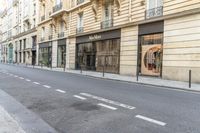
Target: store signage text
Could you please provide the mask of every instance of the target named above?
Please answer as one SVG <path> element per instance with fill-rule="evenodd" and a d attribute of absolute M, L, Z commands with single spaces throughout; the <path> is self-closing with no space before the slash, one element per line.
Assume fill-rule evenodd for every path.
<path fill-rule="evenodd" d="M 96 40 L 101 39 L 101 35 L 96 35 L 98 34 L 94 35 L 90 35 L 89 37 L 89 40 Z"/>

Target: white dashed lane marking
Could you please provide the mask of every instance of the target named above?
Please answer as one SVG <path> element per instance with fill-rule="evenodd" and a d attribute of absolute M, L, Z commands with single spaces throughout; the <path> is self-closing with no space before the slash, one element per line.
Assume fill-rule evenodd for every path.
<path fill-rule="evenodd" d="M 18 76 L 17 75 L 13 76 L 17 78 Z"/>
<path fill-rule="evenodd" d="M 51 86 L 45 85 L 42 86 L 46 88 L 51 88 Z"/>
<path fill-rule="evenodd" d="M 27 82 L 30 82 L 32 80 L 26 79 Z"/>
<path fill-rule="evenodd" d="M 112 110 L 117 110 L 117 108 L 111 106 L 101 103 L 98 104 L 98 105 Z"/>
<path fill-rule="evenodd" d="M 140 115 L 136 115 L 135 117 L 149 122 L 162 126 L 165 126 L 166 124 L 166 123 L 153 119 Z"/>
<path fill-rule="evenodd" d="M 39 85 L 41 83 L 35 82 L 32 83 Z"/>
<path fill-rule="evenodd" d="M 74 97 L 82 100 L 86 100 L 86 98 L 85 97 L 77 96 L 79 95 L 74 95 Z"/>
<path fill-rule="evenodd" d="M 128 109 L 133 110 L 131 109 L 135 109 L 135 107 L 120 103 L 121 102 L 118 102 L 107 99 L 97 96 L 86 93 L 80 93 L 81 95 L 95 99 L 99 100 L 100 101 L 104 102 L 118 106 Z"/>
<path fill-rule="evenodd" d="M 56 91 L 62 93 L 67 93 L 65 91 L 58 89 L 56 89 Z"/>
<path fill-rule="evenodd" d="M 23 77 L 19 77 L 21 79 L 25 79 Z"/>

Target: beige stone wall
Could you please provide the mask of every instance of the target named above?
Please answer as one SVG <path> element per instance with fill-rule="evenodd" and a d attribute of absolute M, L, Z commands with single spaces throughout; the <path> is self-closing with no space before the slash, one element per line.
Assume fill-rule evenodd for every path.
<path fill-rule="evenodd" d="M 144 2 L 143 4 L 144 0 L 132 0 L 131 6 L 131 10 L 130 13 L 131 17 L 130 17 L 132 22 L 135 22 L 140 21 L 145 19 L 145 14 L 146 6 Z"/>
<path fill-rule="evenodd" d="M 137 54 L 138 36 L 138 26 L 134 26 L 136 27 L 132 27 L 122 28 L 121 31 L 121 42 L 120 59 L 120 74 L 129 75 L 136 75 L 137 58 Z"/>
<path fill-rule="evenodd" d="M 69 64 L 68 66 L 69 68 L 70 69 L 75 69 L 75 58 L 76 52 L 75 54 L 76 46 L 76 38 L 69 38 L 69 42 L 68 47 L 69 51 L 68 54 L 69 54 L 68 56 L 69 60 L 68 58 L 69 62 L 68 60 Z"/>
<path fill-rule="evenodd" d="M 52 41 L 52 67 L 57 67 L 57 41 Z"/>
<path fill-rule="evenodd" d="M 172 14 L 175 13 L 182 12 L 184 11 L 193 9 L 198 8 L 200 7 L 200 1 L 198 0 L 164 0 L 164 7 L 163 14 L 166 15 Z"/>
<path fill-rule="evenodd" d="M 164 46 L 163 67 L 163 78 L 170 79 L 187 81 L 188 79 L 188 72 L 191 68 L 193 74 L 192 79 L 193 82 L 200 82 L 200 14 L 195 14 L 197 15 L 192 15 L 174 19 L 166 20 L 165 19 L 164 26 Z"/>

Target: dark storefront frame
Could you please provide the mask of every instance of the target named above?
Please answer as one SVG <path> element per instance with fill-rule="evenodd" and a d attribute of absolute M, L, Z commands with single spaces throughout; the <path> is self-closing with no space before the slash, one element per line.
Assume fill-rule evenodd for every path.
<path fill-rule="evenodd" d="M 57 54 L 57 67 L 65 67 L 66 63 L 66 39 L 60 39 L 62 40 L 58 40 Z M 64 53 L 59 53 L 59 49 L 64 49 Z M 61 54 L 61 62 L 60 60 L 61 64 L 59 64 L 59 63 L 59 54 Z"/>
<path fill-rule="evenodd" d="M 111 59 L 111 63 L 114 58 L 115 57 L 112 57 L 111 52 L 109 53 L 102 54 L 102 56 L 104 56 L 105 60 L 104 58 L 104 63 L 98 61 L 103 59 L 100 59 L 100 57 L 101 55 L 97 54 L 96 48 L 92 51 L 91 50 L 92 55 L 86 55 L 89 56 L 94 56 L 90 58 L 95 58 L 94 60 L 95 65 L 94 66 L 95 68 L 90 68 L 89 70 L 90 70 L 97 71 L 103 71 L 113 73 L 119 73 L 120 67 L 120 46 L 121 30 L 119 29 L 117 30 L 109 31 L 100 33 L 96 33 L 91 35 L 77 37 L 76 40 L 76 69 L 83 69 L 80 66 L 79 61 L 78 63 L 79 58 L 78 54 L 79 54 L 78 48 L 80 45 L 87 44 L 93 45 L 92 47 L 98 47 L 97 46 L 97 44 L 100 43 L 99 46 L 102 45 L 104 45 L 103 42 L 109 42 L 109 44 L 106 45 L 109 46 L 110 46 L 114 44 L 114 40 L 118 40 L 119 43 L 118 53 L 115 55 L 112 56 L 118 56 L 117 58 L 118 60 L 117 67 L 117 71 L 110 68 L 109 69 L 109 65 L 105 65 L 108 63 L 105 63 L 105 62 L 109 62 Z M 95 67 L 97 67 L 98 64 L 104 64 L 104 66 L 98 66 L 98 68 Z M 103 51 L 101 51 L 99 52 L 103 53 Z M 110 43 L 111 41 L 112 43 L 111 45 Z M 96 57 L 96 56 L 100 56 L 99 57 Z M 87 71 L 88 69 L 87 68 L 86 68 Z M 112 52 L 115 53 L 117 52 Z"/>
<path fill-rule="evenodd" d="M 48 67 L 51 67 L 52 65 L 52 42 L 47 42 L 39 44 L 39 65 L 44 65 Z M 41 55 L 41 49 L 42 50 L 46 50 L 47 52 L 42 53 L 44 55 Z M 41 60 L 41 56 L 45 57 L 46 58 L 48 58 L 44 60 L 44 58 L 42 58 Z M 46 54 L 46 57 L 45 56 Z"/>
<path fill-rule="evenodd" d="M 164 27 L 164 23 L 163 21 L 160 21 L 156 22 L 150 23 L 139 25 L 138 36 L 138 45 L 137 58 L 138 56 L 137 61 L 137 68 L 136 72 L 137 78 L 140 74 L 142 77 L 142 75 L 146 76 L 150 76 L 151 75 L 147 75 L 141 74 L 141 62 L 142 50 L 141 37 L 147 35 L 162 34 L 162 38 L 161 47 L 162 47 L 161 52 L 162 52 L 161 61 L 162 62 L 160 68 L 161 66 L 160 70 L 160 74 L 159 77 L 162 77 L 162 73 L 163 59 L 163 39 Z M 153 76 L 152 74 L 151 76 Z"/>

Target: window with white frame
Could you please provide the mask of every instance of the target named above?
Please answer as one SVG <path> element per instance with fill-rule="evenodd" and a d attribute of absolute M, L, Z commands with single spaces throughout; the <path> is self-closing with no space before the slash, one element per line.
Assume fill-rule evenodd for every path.
<path fill-rule="evenodd" d="M 60 23 L 60 31 L 61 33 L 64 32 L 64 22 L 62 20 Z"/>
<path fill-rule="evenodd" d="M 147 0 L 147 7 L 148 11 L 150 9 L 152 9 L 163 6 L 163 0 Z"/>
<path fill-rule="evenodd" d="M 61 3 L 61 0 L 57 0 L 55 1 L 56 3 L 55 4 L 57 5 Z"/>
<path fill-rule="evenodd" d="M 82 12 L 78 14 L 78 18 L 77 29 L 79 29 L 80 30 L 83 26 L 83 12 Z"/>
<path fill-rule="evenodd" d="M 146 16 L 147 20 L 149 18 L 155 17 L 162 16 L 163 12 L 163 0 L 147 0 L 147 5 L 146 9 L 147 8 L 146 12 Z"/>
<path fill-rule="evenodd" d="M 102 29 L 112 27 L 113 26 L 112 13 L 112 2 L 108 0 L 105 0 L 102 12 L 103 16 L 102 17 L 101 27 Z"/>
<path fill-rule="evenodd" d="M 43 39 L 45 35 L 45 27 L 42 27 L 42 31 L 41 38 Z"/>
<path fill-rule="evenodd" d="M 105 21 L 108 20 L 112 19 L 112 7 L 111 2 L 107 1 L 109 2 L 105 1 L 105 3 L 103 13 L 103 18 Z"/>

